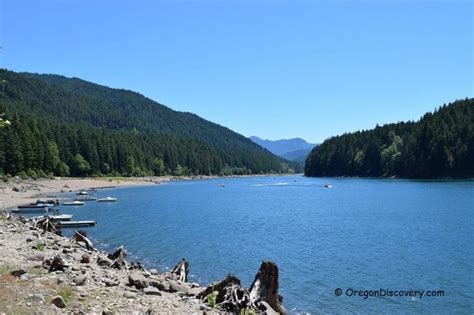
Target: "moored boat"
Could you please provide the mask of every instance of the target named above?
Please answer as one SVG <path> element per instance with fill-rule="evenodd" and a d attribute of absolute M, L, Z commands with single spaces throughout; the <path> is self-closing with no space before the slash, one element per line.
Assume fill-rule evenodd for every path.
<path fill-rule="evenodd" d="M 107 197 L 103 198 L 97 199 L 97 202 L 116 202 L 117 200 L 117 198 L 110 197 Z"/>
<path fill-rule="evenodd" d="M 74 201 L 64 202 L 61 204 L 64 206 L 78 206 L 83 205 L 86 203 L 81 201 L 75 200 Z"/>

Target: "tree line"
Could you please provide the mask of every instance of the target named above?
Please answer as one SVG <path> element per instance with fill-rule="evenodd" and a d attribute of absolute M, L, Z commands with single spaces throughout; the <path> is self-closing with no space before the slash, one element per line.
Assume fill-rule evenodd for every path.
<path fill-rule="evenodd" d="M 474 98 L 455 101 L 443 106 L 431 113 L 427 113 L 418 122 L 403 122 L 378 126 L 374 130 L 360 131 L 330 138 L 325 141 L 311 152 L 306 159 L 305 170 L 306 176 L 351 176 L 374 177 L 431 178 L 474 178 Z"/>
<path fill-rule="evenodd" d="M 134 92 L 111 89 L 80 80 L 61 77 L 63 84 L 57 84 L 48 77 L 0 70 L 0 113 L 4 113 L 9 125 L 0 126 L 0 174 L 21 175 L 36 177 L 48 175 L 71 176 L 109 175 L 132 176 L 157 175 L 217 175 L 275 173 L 293 172 L 292 165 L 254 144 L 244 137 L 192 114 L 175 112 Z"/>

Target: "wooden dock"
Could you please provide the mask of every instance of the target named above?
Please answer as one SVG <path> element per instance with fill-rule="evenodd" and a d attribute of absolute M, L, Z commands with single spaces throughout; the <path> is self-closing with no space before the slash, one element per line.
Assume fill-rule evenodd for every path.
<path fill-rule="evenodd" d="M 57 224 L 62 228 L 67 228 L 84 227 L 88 227 L 95 226 L 97 222 L 93 221 L 58 221 Z"/>

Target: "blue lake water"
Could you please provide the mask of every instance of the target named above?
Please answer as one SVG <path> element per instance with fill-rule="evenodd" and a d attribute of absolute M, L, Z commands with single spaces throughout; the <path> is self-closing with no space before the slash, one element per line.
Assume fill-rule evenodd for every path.
<path fill-rule="evenodd" d="M 92 219 L 98 222 L 97 227 L 88 229 L 89 235 L 100 248 L 110 251 L 122 244 L 126 247 L 132 260 L 140 260 L 148 267 L 167 269 L 184 257 L 190 262 L 191 281 L 207 284 L 223 278 L 230 272 L 239 277 L 246 286 L 250 285 L 262 260 L 273 260 L 278 264 L 280 271 L 280 289 L 286 309 L 296 312 L 323 313 L 444 313 L 472 314 L 474 310 L 474 181 L 428 181 L 306 178 L 299 176 L 281 177 L 257 177 L 178 182 L 149 186 L 101 190 L 96 193 L 98 197 L 112 196 L 119 198 L 117 203 L 88 202 L 84 207 L 62 207 L 62 213 L 75 214 L 74 219 Z M 444 290 L 444 297 L 374 297 L 346 296 L 347 289 L 360 290 Z M 339 297 L 334 294 L 336 288 L 341 288 L 343 293 Z M 323 188 L 329 180 L 334 188 Z M 225 182 L 226 188 L 217 187 Z"/>

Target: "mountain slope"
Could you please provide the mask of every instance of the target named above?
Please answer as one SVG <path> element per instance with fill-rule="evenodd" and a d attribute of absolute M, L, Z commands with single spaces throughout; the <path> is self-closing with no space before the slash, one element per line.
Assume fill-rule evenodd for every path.
<path fill-rule="evenodd" d="M 273 141 L 271 140 L 264 140 L 255 136 L 250 137 L 250 141 L 251 140 L 264 148 L 277 155 L 286 158 L 285 155 L 291 153 L 293 153 L 288 156 L 294 156 L 298 157 L 298 153 L 294 151 L 305 150 L 309 153 L 309 151 L 316 145 L 307 142 L 300 138 L 286 139 Z"/>
<path fill-rule="evenodd" d="M 301 149 L 297 150 L 289 152 L 286 153 L 281 156 L 282 157 L 287 160 L 296 162 L 304 164 L 307 156 L 311 151 L 311 149 Z"/>
<path fill-rule="evenodd" d="M 306 176 L 367 176 L 371 177 L 386 176 L 394 176 L 408 178 L 474 178 L 474 99 L 465 99 L 441 107 L 433 113 L 427 113 L 417 122 L 403 122 L 381 126 L 371 130 L 346 134 L 328 139 L 310 153 L 306 161 L 305 172 Z"/>
<path fill-rule="evenodd" d="M 247 174 L 289 171 L 286 161 L 273 155 L 243 136 L 193 114 L 174 111 L 135 92 L 110 88 L 75 78 L 71 79 L 55 75 L 41 75 L 0 70 L 0 112 L 6 112 L 8 119 L 12 121 L 11 127 L 0 129 L 0 173 L 43 172 L 61 175 L 69 173 L 73 175 L 110 174 L 136 175 L 161 174 Z"/>

